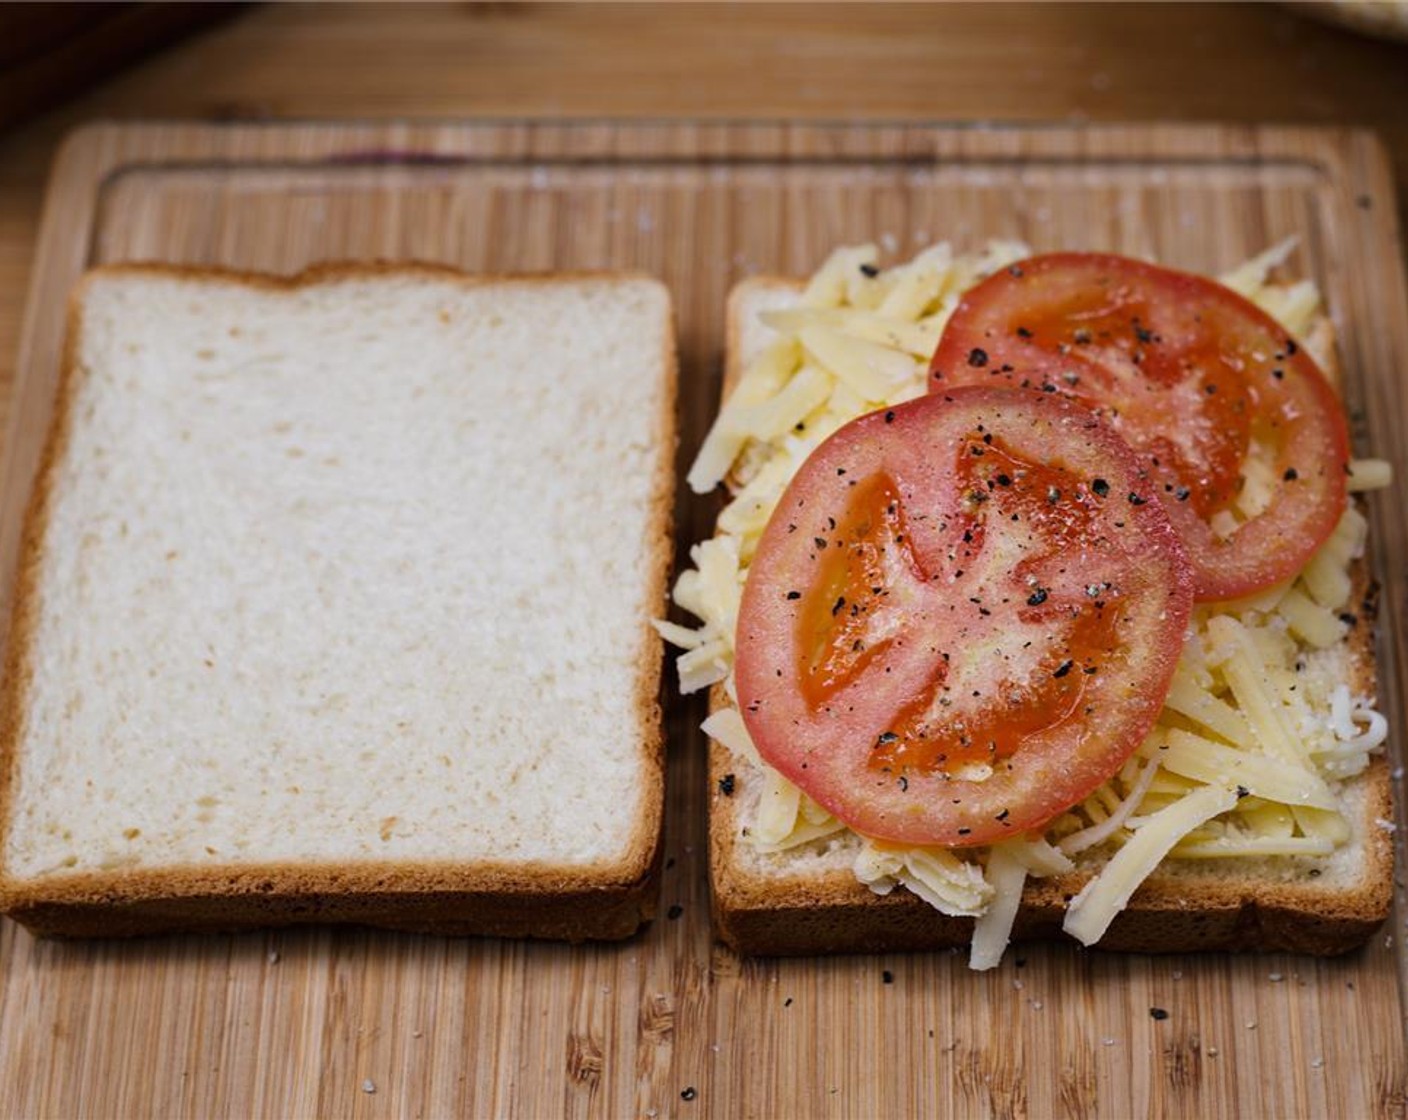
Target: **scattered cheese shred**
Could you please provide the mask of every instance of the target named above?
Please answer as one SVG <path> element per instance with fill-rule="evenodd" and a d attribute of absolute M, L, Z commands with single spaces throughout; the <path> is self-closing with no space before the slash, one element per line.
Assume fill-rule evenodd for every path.
<path fill-rule="evenodd" d="M 755 812 L 741 827 L 759 852 L 780 853 L 847 842 L 857 879 L 879 895 L 902 886 L 945 914 L 976 918 L 969 965 L 985 970 L 1002 960 L 1028 878 L 1070 873 L 1075 855 L 1095 874 L 1067 910 L 1065 930 L 1088 945 L 1097 941 L 1147 876 L 1165 859 L 1318 858 L 1334 852 L 1351 834 L 1336 797 L 1338 783 L 1361 772 L 1387 736 L 1387 723 L 1368 697 L 1353 697 L 1336 660 L 1352 620 L 1346 613 L 1353 589 L 1348 567 L 1365 550 L 1366 519 L 1351 505 L 1330 538 L 1296 579 L 1236 601 L 1198 608 L 1162 714 L 1151 736 L 1115 777 L 1049 825 L 1046 833 L 980 849 L 902 848 L 859 837 L 760 759 L 736 707 L 720 706 L 702 729 L 760 776 Z M 687 480 L 695 492 L 709 492 L 727 478 L 733 493 L 714 538 L 697 545 L 674 590 L 674 602 L 702 620 L 697 629 L 657 621 L 662 637 L 685 651 L 678 660 L 682 693 L 720 685 L 732 700 L 733 633 L 747 566 L 782 491 L 814 447 L 835 430 L 864 412 L 909 400 L 925 391 L 926 361 L 963 292 L 988 274 L 1030 254 L 1020 242 L 992 242 L 980 253 L 956 256 L 946 243 L 927 248 L 910 261 L 882 271 L 874 244 L 837 248 L 793 302 L 761 314 L 773 336 L 748 363 L 699 452 Z M 1240 265 L 1221 280 L 1275 316 L 1323 365 L 1330 343 L 1314 284 L 1270 285 L 1267 278 L 1296 249 L 1293 237 Z M 1268 448 L 1252 447 L 1236 509 L 1221 512 L 1213 530 L 1227 536 L 1268 504 L 1277 481 Z M 1384 460 L 1360 459 L 1350 464 L 1349 489 L 1356 492 L 1389 486 L 1393 470 Z"/>
<path fill-rule="evenodd" d="M 970 948 L 969 967 L 974 970 L 987 970 L 999 964 L 1008 944 L 1021 901 L 1027 874 L 1027 867 L 1009 848 L 1007 842 L 991 847 L 986 865 L 986 876 L 994 892 L 993 901 L 977 919 Z"/>
<path fill-rule="evenodd" d="M 1237 800 L 1237 791 L 1215 786 L 1202 786 L 1147 819 L 1105 867 L 1068 905 L 1062 929 L 1086 945 L 1093 945 L 1102 937 L 1118 913 L 1125 908 L 1134 892 L 1180 840 L 1200 824 L 1234 807 Z"/>
<path fill-rule="evenodd" d="M 1361 492 L 1384 488 L 1392 484 L 1392 463 L 1381 459 L 1359 459 L 1351 461 L 1348 487 L 1351 492 Z"/>

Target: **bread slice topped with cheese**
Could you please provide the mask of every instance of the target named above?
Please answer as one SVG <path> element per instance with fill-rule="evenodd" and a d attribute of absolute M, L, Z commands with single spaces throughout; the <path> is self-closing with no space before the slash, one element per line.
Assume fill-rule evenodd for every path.
<path fill-rule="evenodd" d="M 865 728 L 856 713 L 881 686 L 875 666 L 907 671 L 894 634 L 943 646 L 946 673 L 961 674 L 962 653 L 942 628 L 904 630 L 903 611 L 891 616 L 886 602 L 929 602 L 887 557 L 903 554 L 899 540 L 932 531 L 913 519 L 925 515 L 891 497 L 863 515 L 864 440 L 876 440 L 926 407 L 937 419 L 949 414 L 918 399 L 949 394 L 950 408 L 972 405 L 971 390 L 932 382 L 956 371 L 962 384 L 992 385 L 991 374 L 1026 378 L 1003 358 L 1045 329 L 1036 317 L 965 339 L 945 361 L 947 330 L 968 293 L 1034 279 L 1024 273 L 1030 251 L 1018 243 L 957 257 L 944 245 L 883 269 L 873 246 L 839 249 L 808 283 L 763 277 L 741 283 L 731 295 L 724 409 L 701 449 L 689 481 L 700 492 L 727 481 L 716 535 L 697 546 L 675 589 L 675 602 L 701 620 L 701 626 L 662 625 L 680 656 L 681 688 L 710 688 L 710 871 L 716 924 L 724 940 L 747 955 L 920 949 L 970 944 L 973 967 L 993 967 L 1009 941 L 1071 936 L 1087 945 L 1137 951 L 1281 949 L 1331 955 L 1359 946 L 1384 921 L 1392 895 L 1391 788 L 1381 746 L 1388 731 L 1375 707 L 1374 594 L 1363 556 L 1366 521 L 1353 496 L 1338 505 L 1316 541 L 1290 538 L 1270 585 L 1228 598 L 1237 558 L 1217 552 L 1245 525 L 1309 492 L 1299 482 L 1333 489 L 1338 463 L 1280 462 L 1263 446 L 1276 435 L 1255 427 L 1212 532 L 1195 543 L 1217 561 L 1190 565 L 1195 598 L 1143 727 L 1105 777 L 1055 810 L 1037 796 L 1036 825 L 1002 832 L 1023 806 L 993 803 L 983 843 L 966 842 L 984 827 L 965 817 L 946 842 L 907 841 L 898 835 L 922 812 L 905 801 L 930 775 L 918 750 L 926 733 L 952 747 L 967 740 L 950 727 L 914 733 L 913 713 L 870 725 L 851 781 L 884 792 L 853 793 L 816 773 L 832 766 L 823 752 L 853 749 L 833 728 Z M 1292 247 L 1280 246 L 1222 278 L 1278 327 L 1263 400 L 1275 400 L 1297 349 L 1337 379 L 1332 330 L 1313 284 L 1270 279 Z M 995 745 L 1026 715 L 1029 691 L 1065 703 L 1075 715 L 1055 721 L 1078 737 L 1080 720 L 1095 721 L 1105 734 L 1092 688 L 1123 657 L 1118 639 L 1053 655 L 1033 687 L 1020 679 L 1004 694 L 1007 714 L 986 731 Z M 980 627 L 961 631 L 967 646 L 1006 659 L 1017 644 L 981 628 L 1005 611 L 1029 623 L 1058 598 L 1057 582 L 1031 577 L 1011 604 L 960 596 L 945 609 L 967 609 Z M 1126 495 L 1096 479 L 1081 498 L 1092 509 L 1115 499 L 1133 514 L 1149 504 L 1194 503 L 1177 480 L 1144 457 Z M 766 675 L 741 663 L 792 629 L 800 643 L 802 694 L 825 676 L 810 706 L 783 701 L 761 675 L 786 676 L 787 656 L 765 661 Z M 985 510 L 1014 510 L 1012 522 L 1046 508 L 1013 506 L 1017 460 L 1033 477 L 1077 453 L 1001 460 L 986 477 Z M 956 814 L 1002 771 L 1004 751 L 941 774 Z M 1093 367 L 1056 365 L 1056 375 L 1017 388 L 1065 397 L 1064 389 Z M 1388 484 L 1387 464 L 1357 459 L 1350 465 L 1349 490 Z M 1166 340 L 1135 318 L 1124 352 L 1144 356 Z M 774 561 L 793 527 L 809 539 L 789 566 Z M 856 587 L 833 559 L 843 549 L 876 587 Z M 874 522 L 909 517 L 892 544 L 874 537 Z M 1054 510 L 1073 490 L 1054 476 L 1041 482 Z M 990 427 L 972 453 L 1020 441 Z M 1062 787 L 1073 767 L 1039 772 L 1034 784 Z M 808 731 L 775 736 L 768 708 L 787 712 L 787 726 Z M 864 692 L 846 692 L 845 674 L 872 674 Z M 1058 557 L 1084 556 L 1084 544 L 1067 544 Z M 1304 449 L 1314 432 L 1289 442 Z M 1112 597 L 1093 584 L 1096 603 Z"/>
<path fill-rule="evenodd" d="M 659 640 L 648 623 L 663 602 L 669 555 L 676 364 L 670 296 L 654 278 L 611 274 L 483 278 L 431 266 L 324 266 L 290 279 L 154 266 L 114 266 L 87 275 L 73 299 L 60 402 L 29 516 L 7 661 L 0 752 L 0 908 L 41 934 L 107 935 L 307 922 L 350 922 L 427 931 L 577 939 L 627 937 L 654 913 L 663 803 Z"/>

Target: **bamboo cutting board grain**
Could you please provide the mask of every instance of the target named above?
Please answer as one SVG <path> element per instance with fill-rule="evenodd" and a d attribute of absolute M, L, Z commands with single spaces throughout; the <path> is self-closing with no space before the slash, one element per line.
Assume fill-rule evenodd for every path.
<path fill-rule="evenodd" d="M 1383 934 L 1349 958 L 1100 955 L 1062 946 L 1014 950 L 997 971 L 971 975 L 959 954 L 743 962 L 711 941 L 707 914 L 701 705 L 666 696 L 671 749 L 661 917 L 634 941 L 598 947 L 433 938 L 326 929 L 88 944 L 38 942 L 8 921 L 0 927 L 0 1116 L 1012 1116 L 1402 1116 L 1406 1109 L 1401 905 Z M 50 412 L 66 292 L 86 265 L 121 260 L 162 260 L 289 272 L 323 259 L 420 258 L 486 271 L 622 267 L 660 274 L 676 295 L 682 353 L 680 461 L 685 467 L 716 408 L 724 298 L 731 283 L 756 271 L 804 275 L 838 242 L 877 239 L 892 259 L 940 237 L 970 249 L 989 237 L 1023 237 L 1039 248 L 1101 248 L 1155 256 L 1173 265 L 1214 273 L 1293 232 L 1302 238 L 1295 266 L 1321 282 L 1341 331 L 1347 391 L 1360 448 L 1390 458 L 1408 480 L 1408 322 L 1392 187 L 1380 147 L 1362 132 L 1199 127 L 989 129 L 898 126 L 442 124 L 420 125 L 93 126 L 68 141 L 53 173 L 22 339 L 0 510 L 0 582 L 10 587 L 22 508 Z M 1396 495 L 1373 499 L 1373 559 L 1384 586 L 1383 693 L 1393 726 L 1400 727 L 1408 533 Z M 676 555 L 710 530 L 714 506 L 679 492 Z"/>

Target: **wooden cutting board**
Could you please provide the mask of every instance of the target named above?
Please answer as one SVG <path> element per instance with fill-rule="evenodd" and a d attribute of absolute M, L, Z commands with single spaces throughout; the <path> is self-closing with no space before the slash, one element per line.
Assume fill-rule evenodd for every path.
<path fill-rule="evenodd" d="M 327 929 L 86 944 L 38 942 L 8 921 L 0 925 L 0 1114 L 11 1116 L 1070 1116 L 1402 1116 L 1406 1107 L 1401 904 L 1381 936 L 1349 958 L 1106 955 L 1057 945 L 1013 950 L 999 970 L 972 975 L 959 953 L 744 962 L 711 941 L 704 867 L 704 758 L 699 703 L 671 697 L 666 859 L 660 919 L 634 941 L 601 947 L 458 940 Z M 54 169 L 25 319 L 0 512 L 0 577 L 9 589 L 22 509 L 50 413 L 67 290 L 87 265 L 151 259 L 289 272 L 323 259 L 420 258 L 483 271 L 622 267 L 660 274 L 676 294 L 682 352 L 680 467 L 686 467 L 714 412 L 719 385 L 724 296 L 732 282 L 758 271 L 805 275 L 839 242 L 875 239 L 893 260 L 941 237 L 968 249 L 991 237 L 1022 237 L 1038 248 L 1108 248 L 1214 273 L 1294 232 L 1302 241 L 1293 267 L 1319 280 L 1341 329 L 1348 398 L 1360 449 L 1390 458 L 1408 480 L 1408 310 L 1387 162 L 1374 138 L 1359 132 L 1201 127 L 1030 128 L 774 125 L 501 125 L 97 125 L 72 137 Z M 1373 499 L 1373 561 L 1385 585 L 1382 675 L 1387 713 L 1399 728 L 1408 531 L 1397 512 L 1400 490 Z M 677 555 L 710 529 L 714 505 L 679 493 Z"/>

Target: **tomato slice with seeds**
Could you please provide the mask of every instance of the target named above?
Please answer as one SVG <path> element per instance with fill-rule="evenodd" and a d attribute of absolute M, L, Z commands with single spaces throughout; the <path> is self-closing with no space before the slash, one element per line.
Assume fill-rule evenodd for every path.
<path fill-rule="evenodd" d="M 950 318 L 931 364 L 931 392 L 972 384 L 1000 384 L 1060 394 L 1092 407 L 1136 450 L 1190 553 L 1198 600 L 1234 599 L 1294 577 L 1333 530 L 1345 508 L 1349 442 L 1337 395 L 1315 362 L 1274 320 L 1246 299 L 1211 280 L 1112 255 L 1062 253 L 1033 257 L 996 273 L 966 293 Z"/>
<path fill-rule="evenodd" d="M 918 399 L 850 422 L 814 451 L 785 491 L 763 535 L 746 581 L 736 633 L 735 683 L 742 715 L 762 758 L 858 832 L 892 842 L 957 846 L 988 843 L 1044 824 L 1114 774 L 1149 732 L 1167 692 L 1191 608 L 1191 577 L 1182 544 L 1128 447 L 1089 411 L 1056 397 L 972 386 Z"/>

